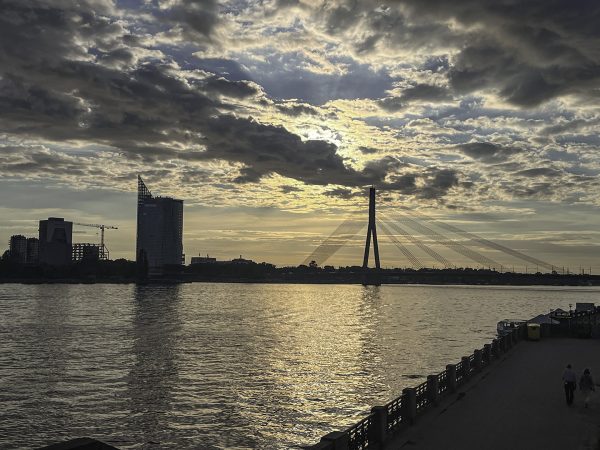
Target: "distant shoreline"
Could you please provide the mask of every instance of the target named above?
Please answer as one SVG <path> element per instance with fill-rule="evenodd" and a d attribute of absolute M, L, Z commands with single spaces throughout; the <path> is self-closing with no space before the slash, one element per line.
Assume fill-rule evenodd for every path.
<path fill-rule="evenodd" d="M 97 277 L 75 278 L 71 277 L 59 278 L 0 278 L 0 284 L 21 284 L 25 285 L 48 284 L 121 284 L 156 285 L 195 283 L 229 283 L 252 284 L 336 284 L 345 285 L 376 284 L 399 285 L 413 284 L 418 285 L 429 285 L 518 286 L 576 286 L 587 287 L 600 286 L 600 276 L 592 275 L 525 274 L 507 273 L 476 273 L 462 274 L 438 272 L 391 274 L 379 274 L 365 273 L 337 273 L 333 274 L 319 273 L 312 274 L 259 277 L 236 277 L 184 275 L 142 280 L 134 278 Z"/>

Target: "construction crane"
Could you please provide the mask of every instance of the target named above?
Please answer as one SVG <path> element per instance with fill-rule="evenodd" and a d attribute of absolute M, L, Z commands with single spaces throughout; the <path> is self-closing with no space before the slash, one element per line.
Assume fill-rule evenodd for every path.
<path fill-rule="evenodd" d="M 118 227 L 108 225 L 100 224 L 75 223 L 75 225 L 92 227 L 100 229 L 99 259 L 104 260 L 109 260 L 109 252 L 107 248 L 104 243 L 104 237 L 105 229 L 118 229 Z"/>

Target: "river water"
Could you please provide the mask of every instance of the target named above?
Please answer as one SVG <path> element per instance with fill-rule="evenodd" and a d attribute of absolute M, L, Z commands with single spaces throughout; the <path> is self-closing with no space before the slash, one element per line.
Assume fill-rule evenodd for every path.
<path fill-rule="evenodd" d="M 426 286 L 290 285 L 196 283 L 168 286 L 100 285 L 0 285 L 0 449 L 31 448 L 75 437 L 90 436 L 124 449 L 186 448 L 193 449 L 249 448 L 278 449 L 317 442 L 323 434 L 354 424 L 374 406 L 397 397 L 403 388 L 415 385 L 493 339 L 497 321 L 506 318 L 527 318 L 578 302 L 600 302 L 600 290 L 591 288 Z"/>

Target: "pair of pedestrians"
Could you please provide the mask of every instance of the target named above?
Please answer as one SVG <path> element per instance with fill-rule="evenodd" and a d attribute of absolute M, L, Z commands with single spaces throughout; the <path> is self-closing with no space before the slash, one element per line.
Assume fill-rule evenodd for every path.
<path fill-rule="evenodd" d="M 577 378 L 576 374 L 573 370 L 571 364 L 568 364 L 562 376 L 566 397 L 567 405 L 571 405 L 573 403 L 574 395 L 577 385 Z M 584 397 L 584 406 L 587 408 L 592 394 L 595 390 L 595 384 L 589 369 L 587 367 L 580 378 L 579 383 L 580 389 Z"/>

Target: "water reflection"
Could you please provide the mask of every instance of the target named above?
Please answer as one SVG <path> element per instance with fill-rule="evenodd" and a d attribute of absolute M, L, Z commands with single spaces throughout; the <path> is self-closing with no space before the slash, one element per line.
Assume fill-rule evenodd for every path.
<path fill-rule="evenodd" d="M 132 321 L 133 344 L 132 351 L 133 360 L 127 379 L 127 391 L 129 403 L 129 428 L 144 434 L 137 437 L 137 441 L 144 444 L 144 448 L 161 448 L 162 439 L 169 434 L 170 424 L 169 415 L 176 407 L 173 401 L 173 390 L 177 383 L 178 370 L 177 357 L 177 338 L 182 326 L 179 312 L 180 298 L 180 288 L 177 284 L 167 286 L 136 286 L 133 299 L 134 309 Z"/>
<path fill-rule="evenodd" d="M 90 435 L 122 448 L 280 449 L 317 441 L 324 433 L 350 425 L 373 406 L 395 398 L 404 387 L 411 386 L 488 341 L 498 319 L 513 315 L 527 316 L 580 301 L 599 301 L 599 291 L 586 291 L 409 286 L 350 286 L 193 284 L 178 286 L 85 285 L 79 286 L 0 286 L 0 446 L 9 449 L 22 447 L 22 436 L 28 436 L 32 446 L 42 446 L 63 438 Z"/>

